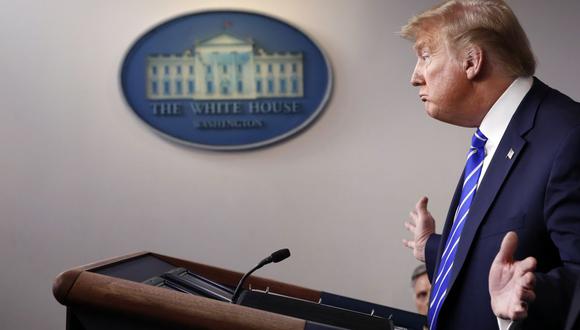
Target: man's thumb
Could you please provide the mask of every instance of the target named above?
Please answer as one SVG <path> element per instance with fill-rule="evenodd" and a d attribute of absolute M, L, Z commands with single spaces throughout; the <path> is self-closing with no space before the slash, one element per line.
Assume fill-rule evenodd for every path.
<path fill-rule="evenodd" d="M 517 248 L 518 242 L 518 237 L 515 232 L 511 231 L 506 234 L 503 239 L 498 253 L 495 258 L 494 262 L 508 262 L 513 260 L 513 256 Z"/>
<path fill-rule="evenodd" d="M 420 212 L 426 213 L 428 212 L 427 208 L 428 202 L 428 198 L 424 196 L 417 202 L 416 207 L 417 211 Z"/>

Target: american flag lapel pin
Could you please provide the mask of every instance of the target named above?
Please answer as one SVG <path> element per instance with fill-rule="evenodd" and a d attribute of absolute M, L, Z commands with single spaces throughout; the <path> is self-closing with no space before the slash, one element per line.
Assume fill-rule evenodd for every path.
<path fill-rule="evenodd" d="M 515 152 L 511 147 L 507 154 L 507 158 L 511 160 L 512 158 L 515 153 Z"/>

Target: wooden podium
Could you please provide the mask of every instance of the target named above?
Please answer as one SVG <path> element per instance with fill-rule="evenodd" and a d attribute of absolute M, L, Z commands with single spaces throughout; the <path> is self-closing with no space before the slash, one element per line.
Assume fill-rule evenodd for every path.
<path fill-rule="evenodd" d="M 56 279 L 53 286 L 53 294 L 58 301 L 67 307 L 67 330 L 120 329 L 142 329 L 147 330 L 170 329 L 267 329 L 272 330 L 331 329 L 344 329 L 344 328 L 312 322 L 302 319 L 170 290 L 140 283 L 150 278 L 157 276 L 177 267 L 182 267 L 213 281 L 229 287 L 235 287 L 243 274 L 228 270 L 149 252 L 142 252 L 110 259 L 71 269 L 60 274 Z M 273 280 L 251 276 L 247 282 L 252 289 L 262 290 L 316 303 L 320 302 L 325 293 Z M 408 316 L 415 317 L 416 314 L 393 309 L 404 314 L 403 318 Z"/>

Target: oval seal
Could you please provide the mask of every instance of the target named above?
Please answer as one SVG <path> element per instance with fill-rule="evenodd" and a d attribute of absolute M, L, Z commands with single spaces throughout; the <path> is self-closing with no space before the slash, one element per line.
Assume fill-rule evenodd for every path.
<path fill-rule="evenodd" d="M 271 144 L 295 134 L 311 124 L 321 112 L 330 96 L 332 83 L 332 73 L 330 63 L 322 50 L 315 42 L 299 29 L 277 19 L 261 14 L 238 11 L 206 11 L 178 17 L 160 24 L 143 35 L 129 50 L 123 62 L 121 73 L 121 86 L 128 104 L 141 119 L 159 133 L 173 140 L 206 149 L 225 150 L 237 150 L 255 148 Z"/>

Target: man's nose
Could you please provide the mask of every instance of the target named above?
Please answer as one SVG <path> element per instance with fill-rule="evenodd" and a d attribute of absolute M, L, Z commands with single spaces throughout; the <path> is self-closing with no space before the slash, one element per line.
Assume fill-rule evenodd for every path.
<path fill-rule="evenodd" d="M 411 78 L 411 84 L 416 87 L 424 84 L 424 78 L 422 74 L 420 73 L 421 71 L 419 65 L 419 63 L 417 63 L 413 71 Z"/>

